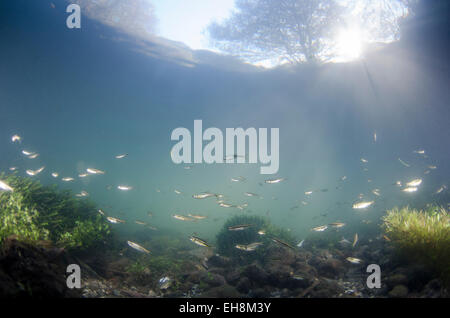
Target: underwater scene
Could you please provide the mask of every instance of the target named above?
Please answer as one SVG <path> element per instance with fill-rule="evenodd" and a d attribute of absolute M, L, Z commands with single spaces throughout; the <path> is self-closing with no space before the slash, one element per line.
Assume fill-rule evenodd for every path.
<path fill-rule="evenodd" d="M 450 294 L 450 151 L 449 2 L 434 0 L 214 0 L 6 0 L 0 2 L 0 298 L 448 298 Z"/>

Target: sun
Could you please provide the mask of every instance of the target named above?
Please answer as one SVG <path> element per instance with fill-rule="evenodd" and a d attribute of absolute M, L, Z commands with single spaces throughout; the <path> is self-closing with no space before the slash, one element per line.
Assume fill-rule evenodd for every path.
<path fill-rule="evenodd" d="M 362 32 L 357 28 L 350 29 L 344 29 L 339 32 L 337 36 L 335 41 L 336 45 L 336 61 L 342 62 L 349 61 L 357 59 L 362 55 L 363 41 Z"/>

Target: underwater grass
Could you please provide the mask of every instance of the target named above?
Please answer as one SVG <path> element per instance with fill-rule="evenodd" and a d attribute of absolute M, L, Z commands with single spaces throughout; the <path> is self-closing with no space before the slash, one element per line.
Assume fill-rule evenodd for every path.
<path fill-rule="evenodd" d="M 430 206 L 424 210 L 417 210 L 404 207 L 400 209 L 396 208 L 389 210 L 383 218 L 383 222 L 382 226 L 387 236 L 391 241 L 400 255 L 410 261 L 417 262 L 425 265 L 432 270 L 439 273 L 449 287 L 450 280 L 450 217 L 448 211 L 441 207 L 434 206 Z"/>
<path fill-rule="evenodd" d="M 0 243 L 6 236 L 15 235 L 19 241 L 36 242 L 43 240 L 49 240 L 55 244 L 64 248 L 81 250 L 96 246 L 100 242 L 106 240 L 110 235 L 110 225 L 98 214 L 94 203 L 88 200 L 77 198 L 69 190 L 60 190 L 55 186 L 43 186 L 40 182 L 24 177 L 20 177 L 15 174 L 6 175 L 1 172 L 0 177 L 15 190 L 11 192 L 4 192 L 0 194 Z"/>

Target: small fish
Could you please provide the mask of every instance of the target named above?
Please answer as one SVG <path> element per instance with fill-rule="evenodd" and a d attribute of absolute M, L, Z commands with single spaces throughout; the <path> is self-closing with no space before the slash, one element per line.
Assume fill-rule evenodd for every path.
<path fill-rule="evenodd" d="M 377 140 L 377 135 L 375 131 L 373 135 L 374 141 L 375 143 Z"/>
<path fill-rule="evenodd" d="M 237 205 L 235 206 L 236 208 L 241 210 L 245 209 L 248 205 L 248 203 L 244 203 L 240 205 Z"/>
<path fill-rule="evenodd" d="M 246 180 L 247 179 L 241 176 L 237 177 L 235 177 L 231 178 L 231 181 L 236 182 L 242 182 Z"/>
<path fill-rule="evenodd" d="M 258 233 L 258 235 L 265 235 L 266 233 L 266 231 L 264 230 L 260 230 L 256 233 Z"/>
<path fill-rule="evenodd" d="M 138 244 L 131 241 L 127 241 L 128 245 L 134 249 L 144 253 L 148 254 L 151 252 L 149 251 L 143 247 Z"/>
<path fill-rule="evenodd" d="M 121 223 L 125 223 L 125 221 L 114 217 L 107 217 L 107 220 L 111 223 L 116 224 Z"/>
<path fill-rule="evenodd" d="M 297 247 L 301 248 L 303 245 L 305 240 L 300 241 L 297 245 Z"/>
<path fill-rule="evenodd" d="M 90 174 L 105 174 L 105 172 L 101 170 L 93 168 L 87 168 L 86 171 Z"/>
<path fill-rule="evenodd" d="M 273 184 L 281 182 L 285 180 L 285 178 L 278 178 L 274 179 L 270 179 L 263 181 L 267 184 Z"/>
<path fill-rule="evenodd" d="M 11 137 L 12 142 L 21 142 L 21 138 L 22 139 L 19 135 L 16 134 Z"/>
<path fill-rule="evenodd" d="M 314 192 L 312 191 L 307 191 L 303 194 L 308 195 L 310 195 Z"/>
<path fill-rule="evenodd" d="M 443 185 L 434 193 L 438 194 L 442 192 L 446 189 L 447 189 L 447 186 L 445 185 Z"/>
<path fill-rule="evenodd" d="M 396 181 L 395 185 L 401 187 L 402 186 L 402 182 L 400 181 Z"/>
<path fill-rule="evenodd" d="M 56 178 L 60 175 L 58 173 L 54 172 L 50 174 L 52 175 L 52 177 Z"/>
<path fill-rule="evenodd" d="M 89 195 L 86 191 L 82 190 L 84 191 L 82 191 L 78 194 L 75 195 L 78 197 L 85 197 Z"/>
<path fill-rule="evenodd" d="M 26 173 L 31 176 L 34 176 L 38 174 L 44 170 L 45 168 L 44 166 L 36 170 L 26 170 Z"/>
<path fill-rule="evenodd" d="M 185 221 L 193 221 L 196 220 L 190 217 L 185 216 L 181 215 L 175 214 L 173 215 L 172 216 L 172 217 L 178 220 Z"/>
<path fill-rule="evenodd" d="M 74 181 L 74 178 L 70 177 L 65 177 L 61 179 L 62 181 L 67 182 Z"/>
<path fill-rule="evenodd" d="M 343 176 L 339 179 L 341 179 L 341 181 L 345 181 L 347 178 L 347 176 Z"/>
<path fill-rule="evenodd" d="M 419 186 L 422 182 L 422 179 L 418 178 L 419 179 L 415 179 L 407 183 L 406 182 L 406 186 L 411 187 L 415 187 Z"/>
<path fill-rule="evenodd" d="M 368 207 L 374 203 L 374 201 L 364 201 L 362 202 L 354 203 L 352 207 L 354 209 L 363 209 Z"/>
<path fill-rule="evenodd" d="M 380 195 L 379 189 L 373 189 L 372 192 L 374 194 L 377 196 L 381 196 Z"/>
<path fill-rule="evenodd" d="M 355 233 L 354 240 L 352 244 L 352 247 L 355 247 L 356 243 L 357 245 L 358 239 L 358 235 L 359 234 Z"/>
<path fill-rule="evenodd" d="M 122 191 L 128 191 L 132 189 L 134 189 L 130 186 L 120 185 L 116 187 L 118 188 L 117 189 L 121 190 Z"/>
<path fill-rule="evenodd" d="M 406 167 L 410 167 L 410 165 L 399 158 L 398 157 L 399 162 Z"/>
<path fill-rule="evenodd" d="M 238 231 L 246 229 L 254 225 L 250 224 L 243 224 L 241 225 L 230 226 L 229 225 L 228 230 L 233 231 Z"/>
<path fill-rule="evenodd" d="M 206 241 L 200 238 L 195 236 L 191 236 L 190 239 L 191 241 L 200 246 L 207 247 L 211 247 Z"/>
<path fill-rule="evenodd" d="M 392 240 L 390 238 L 385 235 L 383 235 L 383 237 L 386 241 L 390 242 Z"/>
<path fill-rule="evenodd" d="M 14 171 L 18 169 L 17 167 L 10 167 L 9 169 L 10 171 Z"/>
<path fill-rule="evenodd" d="M 104 216 L 106 214 L 100 209 L 98 209 L 98 212 L 99 214 Z"/>
<path fill-rule="evenodd" d="M 206 216 L 200 215 L 196 215 L 188 214 L 188 216 L 192 218 L 202 220 L 200 219 L 205 219 L 208 217 Z"/>
<path fill-rule="evenodd" d="M 181 194 L 182 192 L 176 189 L 173 191 L 177 194 Z"/>
<path fill-rule="evenodd" d="M 363 158 L 361 158 L 361 162 L 366 163 L 368 163 L 368 160 Z"/>
<path fill-rule="evenodd" d="M 229 207 L 234 207 L 234 205 L 228 203 L 220 202 L 219 205 L 220 207 L 231 208 Z"/>
<path fill-rule="evenodd" d="M 271 240 L 277 243 L 285 246 L 289 248 L 294 249 L 294 247 L 286 242 L 283 241 L 275 237 L 271 237 Z"/>
<path fill-rule="evenodd" d="M 194 199 L 203 199 L 211 197 L 216 196 L 215 194 L 206 192 L 205 193 L 195 194 L 192 196 Z"/>
<path fill-rule="evenodd" d="M 0 181 L 0 189 L 1 191 L 12 192 L 15 190 L 11 187 L 5 182 L 1 180 Z"/>
<path fill-rule="evenodd" d="M 421 149 L 417 150 L 415 150 L 412 152 L 419 154 L 425 154 L 425 150 Z"/>
<path fill-rule="evenodd" d="M 350 244 L 352 243 L 343 237 L 339 242 L 339 243 L 343 245 L 346 244 Z"/>
<path fill-rule="evenodd" d="M 339 222 L 332 222 L 334 223 L 330 223 L 329 225 L 335 228 L 340 228 L 346 225 L 345 223 Z"/>
<path fill-rule="evenodd" d="M 302 204 L 306 206 L 307 204 L 308 206 L 308 202 L 304 201 L 301 201 Z"/>
<path fill-rule="evenodd" d="M 146 225 L 148 224 L 142 221 L 136 220 L 135 219 L 135 223 L 139 225 Z"/>
<path fill-rule="evenodd" d="M 88 174 L 86 173 L 82 173 L 84 174 L 79 174 L 78 177 L 83 178 L 88 176 Z"/>
<path fill-rule="evenodd" d="M 433 170 L 437 168 L 437 166 L 433 165 L 429 165 L 428 168 Z"/>
<path fill-rule="evenodd" d="M 250 197 L 257 197 L 261 198 L 261 196 L 257 194 L 249 192 L 244 192 L 244 195 Z"/>
<path fill-rule="evenodd" d="M 401 190 L 404 192 L 411 193 L 414 192 L 415 192 L 419 189 L 416 187 L 408 187 Z"/>
<path fill-rule="evenodd" d="M 127 154 L 119 154 L 121 155 L 116 155 L 115 158 L 117 159 L 121 159 L 126 157 L 127 156 L 129 155 Z"/>
<path fill-rule="evenodd" d="M 348 257 L 345 259 L 351 263 L 355 264 L 359 264 L 363 261 L 361 259 L 350 257 Z"/>
<path fill-rule="evenodd" d="M 247 245 L 239 244 L 235 245 L 236 248 L 245 251 L 253 251 L 258 247 L 264 243 L 260 242 L 255 242 Z"/>
<path fill-rule="evenodd" d="M 325 225 L 321 226 L 315 227 L 311 229 L 312 231 L 321 232 L 325 231 L 328 227 L 327 225 Z"/>
<path fill-rule="evenodd" d="M 425 175 L 430 173 L 432 171 L 430 170 L 425 170 L 424 173 Z"/>
<path fill-rule="evenodd" d="M 291 278 L 295 280 L 304 280 L 304 277 L 300 275 L 292 275 Z"/>
<path fill-rule="evenodd" d="M 27 156 L 29 159 L 34 159 L 38 157 L 40 155 L 37 153 L 33 153 Z"/>
<path fill-rule="evenodd" d="M 22 153 L 27 156 L 34 154 L 32 153 L 34 152 L 25 151 L 27 150 L 22 150 Z"/>

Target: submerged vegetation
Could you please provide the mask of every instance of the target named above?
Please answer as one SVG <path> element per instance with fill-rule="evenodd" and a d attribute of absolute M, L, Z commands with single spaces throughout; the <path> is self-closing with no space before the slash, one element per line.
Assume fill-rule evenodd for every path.
<path fill-rule="evenodd" d="M 383 227 L 387 236 L 392 242 L 401 256 L 413 262 L 418 262 L 425 265 L 440 274 L 449 284 L 450 280 L 450 217 L 448 211 L 441 207 L 434 206 L 430 206 L 424 210 L 417 210 L 406 207 L 400 209 L 396 208 L 389 210 L 383 218 Z"/>
<path fill-rule="evenodd" d="M 224 226 L 218 234 L 217 237 L 217 250 L 219 254 L 225 255 L 238 258 L 242 256 L 241 260 L 251 261 L 256 259 L 263 260 L 267 247 L 271 244 L 276 244 L 270 239 L 275 238 L 292 245 L 294 244 L 294 239 L 290 233 L 286 230 L 273 225 L 270 221 L 262 217 L 254 216 L 239 215 L 231 218 L 225 222 Z M 264 243 L 252 251 L 243 251 L 237 248 L 236 245 L 246 245 L 258 242 Z M 234 227 L 241 225 L 252 225 L 244 229 L 235 231 L 229 230 L 229 227 Z"/>
<path fill-rule="evenodd" d="M 70 191 L 60 190 L 55 186 L 43 186 L 37 181 L 15 175 L 0 174 L 0 178 L 12 187 L 14 191 L 0 193 L 0 242 L 7 236 L 14 235 L 19 240 L 30 242 L 37 242 L 43 240 L 49 240 L 56 245 L 69 249 L 76 249 L 81 250 L 93 247 L 110 236 L 110 227 L 106 222 L 96 211 L 95 204 L 85 199 L 76 198 Z"/>

